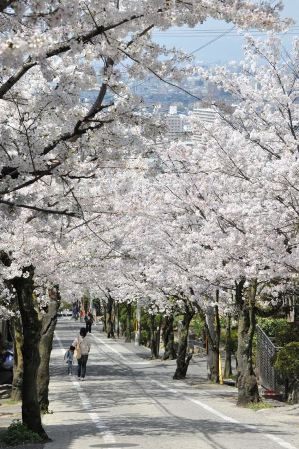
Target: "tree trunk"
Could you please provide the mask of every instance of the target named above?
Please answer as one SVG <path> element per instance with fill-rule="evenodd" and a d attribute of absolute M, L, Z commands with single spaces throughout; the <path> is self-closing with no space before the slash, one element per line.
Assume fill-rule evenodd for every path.
<path fill-rule="evenodd" d="M 38 397 L 41 413 L 48 413 L 49 401 L 48 397 L 50 376 L 49 369 L 54 333 L 57 321 L 57 314 L 60 304 L 60 296 L 58 286 L 55 286 L 49 290 L 49 301 L 45 313 L 40 316 L 42 322 L 41 339 L 39 345 L 40 362 L 38 370 L 38 381 L 37 385 L 38 391 Z"/>
<path fill-rule="evenodd" d="M 106 332 L 107 330 L 107 307 L 105 303 L 103 305 L 103 332 Z"/>
<path fill-rule="evenodd" d="M 22 323 L 20 318 L 16 314 L 12 321 L 13 332 L 14 344 L 14 355 L 13 378 L 11 396 L 12 401 L 22 401 L 23 376 L 23 357 L 22 352 L 23 340 L 23 336 Z"/>
<path fill-rule="evenodd" d="M 131 342 L 132 326 L 132 314 L 131 303 L 128 303 L 127 306 L 126 324 L 125 342 Z"/>
<path fill-rule="evenodd" d="M 27 275 L 29 272 L 29 277 L 17 277 L 12 280 L 12 284 L 16 291 L 17 299 L 22 321 L 23 333 L 23 343 L 22 347 L 23 363 L 23 369 L 22 410 L 22 421 L 29 429 L 39 434 L 45 440 L 49 440 L 42 426 L 40 409 L 38 400 L 37 387 L 37 373 L 40 361 L 39 350 L 39 345 L 41 330 L 41 323 L 38 317 L 38 313 L 35 308 L 33 275 L 34 277 L 34 268 L 31 266 L 23 269 L 23 273 Z"/>
<path fill-rule="evenodd" d="M 135 334 L 135 346 L 140 346 L 141 344 L 141 306 L 139 300 L 137 300 L 136 309 L 136 315 L 134 328 Z"/>
<path fill-rule="evenodd" d="M 119 308 L 119 303 L 117 303 L 116 306 L 116 333 L 118 339 L 120 336 L 120 325 Z"/>
<path fill-rule="evenodd" d="M 179 331 L 179 339 L 177 359 L 177 367 L 173 377 L 173 379 L 181 379 L 185 378 L 190 361 L 192 357 L 192 353 L 187 354 L 188 340 L 188 336 L 190 323 L 194 313 L 191 308 L 186 305 L 185 310 L 184 317 L 181 323 Z"/>
<path fill-rule="evenodd" d="M 115 319 L 113 311 L 114 307 L 114 300 L 109 294 L 108 298 L 107 307 L 107 337 L 110 338 L 115 338 L 114 331 L 115 323 Z"/>
<path fill-rule="evenodd" d="M 211 381 L 215 383 L 219 383 L 219 368 L 220 347 L 219 349 L 220 341 L 220 331 L 221 333 L 218 305 L 214 306 L 216 307 L 208 306 L 206 314 L 206 321 L 205 326 L 208 339 L 208 359 L 207 357 L 208 362 L 209 372 L 208 377 Z M 216 300 L 218 303 L 218 290 L 216 296 Z"/>
<path fill-rule="evenodd" d="M 174 318 L 171 314 L 171 316 L 166 316 L 164 319 L 164 323 L 162 329 L 162 337 L 164 345 L 164 351 L 163 360 L 167 360 L 168 359 L 172 360 L 176 359 L 177 356 L 174 345 L 174 331 L 173 326 Z"/>
<path fill-rule="evenodd" d="M 156 318 L 156 350 L 157 356 L 159 359 L 160 352 L 160 348 L 161 334 L 162 320 L 161 315 L 158 315 Z"/>
<path fill-rule="evenodd" d="M 258 389 L 257 379 L 253 369 L 252 350 L 254 333 L 255 333 L 256 322 L 255 311 L 255 303 L 257 287 L 257 281 L 253 280 L 247 290 L 246 297 L 243 297 L 242 286 L 238 285 L 236 291 L 236 297 L 239 307 L 238 330 L 238 348 L 237 352 L 238 366 L 237 382 L 238 392 L 238 405 L 246 405 L 253 402 L 259 402 L 260 400 Z"/>
<path fill-rule="evenodd" d="M 226 330 L 225 353 L 225 361 L 224 374 L 224 378 L 230 378 L 232 375 L 232 348 L 231 327 L 231 315 L 229 314 L 227 315 Z"/>
<path fill-rule="evenodd" d="M 157 333 L 156 318 L 154 314 L 150 315 L 150 341 L 151 357 L 152 359 L 156 359 L 159 357 L 158 350 L 157 340 L 158 336 Z"/>

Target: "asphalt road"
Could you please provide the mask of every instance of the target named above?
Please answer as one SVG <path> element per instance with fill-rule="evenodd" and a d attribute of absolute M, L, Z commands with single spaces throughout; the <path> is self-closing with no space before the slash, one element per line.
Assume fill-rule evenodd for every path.
<path fill-rule="evenodd" d="M 299 449 L 298 413 L 288 413 L 281 410 L 264 410 L 260 412 L 235 407 L 235 391 L 232 387 L 210 386 L 204 379 L 204 366 L 194 364 L 191 368 L 189 381 L 196 379 L 195 385 L 191 385 L 186 382 L 172 380 L 175 362 L 150 361 L 147 357 L 147 350 L 108 339 L 94 327 L 90 339 L 92 347 L 88 362 L 86 380 L 82 382 L 77 380 L 76 376 L 66 376 L 67 367 L 63 360 L 63 354 L 75 337 L 81 324 L 63 318 L 58 324 L 51 363 L 51 385 L 50 389 L 51 407 L 55 414 L 45 416 L 46 431 L 54 441 L 45 446 L 50 449 L 83 449 L 94 448 L 117 449 L 123 448 L 156 449 L 258 449 L 274 448 Z"/>

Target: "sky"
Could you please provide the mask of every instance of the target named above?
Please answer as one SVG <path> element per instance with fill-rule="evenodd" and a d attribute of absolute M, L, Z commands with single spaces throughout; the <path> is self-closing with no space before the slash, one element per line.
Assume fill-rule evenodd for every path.
<path fill-rule="evenodd" d="M 194 55 L 196 61 L 211 65 L 233 61 L 239 61 L 242 57 L 242 46 L 244 39 L 243 35 L 238 33 L 232 24 L 228 24 L 223 21 L 209 20 L 203 24 L 193 29 L 185 27 L 177 28 L 173 28 L 164 32 L 157 31 L 153 33 L 157 42 L 171 48 L 175 46 L 189 53 L 195 51 Z M 293 37 L 299 36 L 299 0 L 283 0 L 284 9 L 281 13 L 282 17 L 290 17 L 296 22 L 294 26 L 283 35 L 283 41 L 286 48 L 290 47 Z M 263 36 L 262 32 L 253 31 L 254 36 Z M 196 50 L 202 46 L 206 47 L 196 51 Z"/>

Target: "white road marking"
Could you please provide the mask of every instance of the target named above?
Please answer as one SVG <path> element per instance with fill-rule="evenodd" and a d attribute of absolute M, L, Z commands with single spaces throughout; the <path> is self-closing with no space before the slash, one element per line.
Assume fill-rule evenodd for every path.
<path fill-rule="evenodd" d="M 221 413 L 213 408 L 205 404 L 198 400 L 188 397 L 184 396 L 184 399 L 196 404 L 208 411 L 215 416 L 219 417 L 225 421 L 235 424 L 239 424 L 248 429 L 256 432 L 260 432 L 257 426 L 244 424 L 237 420 Z M 288 449 L 297 449 L 297 448 L 280 438 L 276 436 L 269 434 L 261 434 L 265 437 L 269 439 L 277 444 L 282 447 Z M 172 393 L 179 393 L 175 390 L 171 389 L 166 385 L 165 385 L 160 382 L 155 380 L 150 381 L 154 383 Z"/>
<path fill-rule="evenodd" d="M 70 378 L 74 387 L 77 391 L 82 404 L 84 408 L 88 413 L 91 420 L 95 425 L 98 430 L 100 431 L 103 438 L 104 443 L 113 445 L 113 449 L 121 449 L 115 445 L 116 441 L 113 435 L 102 422 L 98 415 L 94 412 L 92 412 L 92 405 L 87 395 L 82 389 L 81 385 L 76 379 Z M 59 337 L 56 331 L 55 333 L 55 337 L 64 356 L 65 350 Z M 109 449 L 109 447 L 105 448 Z"/>
<path fill-rule="evenodd" d="M 117 354 L 121 359 L 126 360 L 126 356 L 125 358 L 121 353 L 111 346 L 106 343 L 101 339 L 97 337 L 93 334 L 93 338 L 110 350 Z"/>
<path fill-rule="evenodd" d="M 197 405 L 211 413 L 211 414 L 220 418 L 227 422 L 235 424 L 239 424 L 251 431 L 260 432 L 257 426 L 244 424 L 237 420 L 226 415 L 225 415 L 204 403 L 198 400 L 184 396 L 186 397 L 183 398 Z M 294 446 L 280 438 L 271 434 L 261 434 L 265 437 L 274 442 L 278 445 L 286 449 L 299 449 Z M 102 340 L 95 336 L 93 337 L 108 348 L 119 355 L 122 359 L 127 360 L 120 352 L 113 348 Z M 158 381 L 154 380 L 150 380 L 154 383 L 165 389 L 170 392 L 175 394 L 180 393 L 176 390 L 172 389 Z"/>
<path fill-rule="evenodd" d="M 236 420 L 227 416 L 207 405 L 198 400 L 191 398 L 185 396 L 184 398 L 189 401 L 199 406 L 213 414 L 228 422 L 235 423 L 239 423 Z M 174 393 L 174 394 L 179 393 L 177 390 L 170 389 L 169 387 L 156 380 L 151 380 L 151 382 L 156 384 L 165 389 L 169 392 Z"/>
<path fill-rule="evenodd" d="M 125 356 L 110 345 L 106 343 L 101 339 L 93 334 L 93 338 L 98 341 L 101 345 L 103 345 L 108 349 L 112 351 L 118 355 L 121 359 L 127 361 L 127 357 L 125 357 Z M 130 362 L 130 366 L 135 365 L 147 365 L 151 362 L 141 361 L 137 361 L 135 362 Z"/>
<path fill-rule="evenodd" d="M 276 436 L 269 434 L 265 434 L 266 437 L 276 443 L 282 447 L 286 448 L 287 449 L 296 449 L 295 447 Z"/>

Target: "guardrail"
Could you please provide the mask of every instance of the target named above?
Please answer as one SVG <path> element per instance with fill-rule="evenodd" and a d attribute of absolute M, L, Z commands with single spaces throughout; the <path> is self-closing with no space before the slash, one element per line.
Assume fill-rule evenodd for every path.
<path fill-rule="evenodd" d="M 256 370 L 260 385 L 266 389 L 270 389 L 277 393 L 281 393 L 283 390 L 283 384 L 282 380 L 275 370 L 273 366 L 273 359 L 279 348 L 275 346 L 271 340 L 261 328 L 258 324 L 257 326 L 256 331 L 257 340 L 256 357 Z"/>

